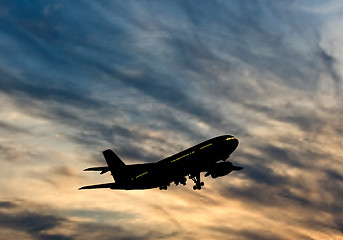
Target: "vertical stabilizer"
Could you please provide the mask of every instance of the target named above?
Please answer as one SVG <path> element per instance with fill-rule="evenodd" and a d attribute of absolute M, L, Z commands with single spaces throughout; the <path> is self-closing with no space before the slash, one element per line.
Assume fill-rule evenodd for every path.
<path fill-rule="evenodd" d="M 126 165 L 112 150 L 108 149 L 102 152 L 110 170 L 113 177 L 116 182 L 120 181 L 121 176 L 120 175 L 123 169 Z"/>

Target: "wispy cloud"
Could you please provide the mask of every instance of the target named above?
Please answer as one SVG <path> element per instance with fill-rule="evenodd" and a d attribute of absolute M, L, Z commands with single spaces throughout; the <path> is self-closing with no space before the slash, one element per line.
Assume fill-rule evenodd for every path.
<path fill-rule="evenodd" d="M 19 0 L 0 4 L 0 108 L 0 158 L 3 166 L 0 170 L 3 202 L 0 202 L 0 227 L 10 234 L 14 233 L 34 239 L 126 239 L 177 238 L 276 239 L 326 239 L 342 235 L 341 196 L 343 184 L 341 137 L 342 103 L 341 35 L 337 26 L 341 23 L 340 5 L 336 0 L 325 3 L 302 2 L 240 1 L 201 3 L 176 1 L 166 3 L 144 1 L 129 3 L 118 2 L 96 3 L 57 1 L 34 1 L 29 4 Z M 172 187 L 167 193 L 153 190 L 126 192 L 110 191 L 76 192 L 83 183 L 112 181 L 110 176 L 86 175 L 80 171 L 90 164 L 103 165 L 102 149 L 113 148 L 127 163 L 140 162 L 153 162 L 213 136 L 225 133 L 233 134 L 240 139 L 240 146 L 232 157 L 234 162 L 245 167 L 244 171 L 215 180 L 207 179 L 204 192 L 195 192 L 188 188 Z"/>

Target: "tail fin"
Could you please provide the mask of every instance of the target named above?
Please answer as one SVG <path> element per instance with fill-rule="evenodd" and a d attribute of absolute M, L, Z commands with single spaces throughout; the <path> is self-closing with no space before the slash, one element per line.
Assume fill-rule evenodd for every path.
<path fill-rule="evenodd" d="M 112 151 L 113 150 L 108 149 L 102 152 L 110 170 L 113 177 L 116 182 L 120 181 L 121 175 L 120 173 L 123 173 L 122 169 L 127 165 Z"/>

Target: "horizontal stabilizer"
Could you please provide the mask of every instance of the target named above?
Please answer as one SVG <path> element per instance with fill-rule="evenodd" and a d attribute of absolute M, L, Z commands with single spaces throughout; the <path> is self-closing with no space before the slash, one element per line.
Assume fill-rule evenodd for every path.
<path fill-rule="evenodd" d="M 101 174 L 103 174 L 109 171 L 109 167 L 92 167 L 90 168 L 84 169 L 84 171 L 101 171 L 100 175 Z"/>
<path fill-rule="evenodd" d="M 102 184 L 92 185 L 86 186 L 79 188 L 79 190 L 86 189 L 94 189 L 107 188 L 111 188 L 111 186 L 112 186 L 116 183 L 104 183 L 106 184 Z"/>

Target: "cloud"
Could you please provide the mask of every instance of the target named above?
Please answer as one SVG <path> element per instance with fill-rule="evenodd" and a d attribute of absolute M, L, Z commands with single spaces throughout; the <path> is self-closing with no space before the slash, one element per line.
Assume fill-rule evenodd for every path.
<path fill-rule="evenodd" d="M 71 238 L 57 234 L 52 234 L 52 235 L 44 233 L 44 232 L 54 228 L 58 227 L 64 219 L 57 217 L 53 215 L 33 213 L 31 212 L 22 211 L 22 212 L 11 214 L 0 212 L 0 226 L 3 228 L 7 228 L 14 229 L 18 231 L 22 231 L 27 233 L 35 239 L 58 239 L 62 240 L 73 239 Z"/>
<path fill-rule="evenodd" d="M 25 129 L 20 128 L 11 124 L 0 121 L 0 128 L 4 130 L 9 131 L 12 133 L 27 133 L 27 130 Z"/>
<path fill-rule="evenodd" d="M 3 54 L 0 58 L 1 137 L 0 148 L 4 166 L 1 170 L 3 195 L 53 205 L 42 211 L 35 205 L 30 209 L 10 201 L 0 201 L 1 227 L 11 232 L 19 231 L 36 239 L 74 239 L 101 238 L 105 239 L 188 238 L 264 239 L 314 239 L 333 238 L 342 234 L 340 197 L 342 191 L 341 152 L 341 86 L 340 59 L 336 52 L 339 38 L 331 32 L 338 29 L 333 19 L 340 19 L 333 10 L 318 15 L 317 3 L 274 2 L 238 1 L 197 4 L 181 1 L 164 3 L 143 1 L 138 3 L 56 2 L 35 1 L 31 4 L 15 1 L 0 7 L 0 48 Z M 189 186 L 180 189 L 173 186 L 167 194 L 152 190 L 142 192 L 92 191 L 81 194 L 75 190 L 84 182 L 111 181 L 110 176 L 80 173 L 88 164 L 103 165 L 102 149 L 113 148 L 127 163 L 140 162 L 153 162 L 214 136 L 224 134 L 234 134 L 241 142 L 233 157 L 235 164 L 244 166 L 244 171 L 215 180 L 207 179 L 204 192 L 193 192 Z M 20 191 L 16 188 L 24 184 L 25 188 Z M 244 221 L 245 227 L 235 226 Z"/>
<path fill-rule="evenodd" d="M 247 239 L 284 239 L 281 234 L 278 234 L 272 231 L 266 231 L 262 232 L 259 230 L 249 230 L 241 229 L 229 228 L 211 227 L 212 230 L 216 232 L 221 232 L 225 234 L 226 235 L 230 235 L 242 240 Z M 312 239 L 310 238 L 304 238 L 304 236 L 303 235 L 301 239 Z"/>
<path fill-rule="evenodd" d="M 1 201 L 0 204 L 0 208 L 7 208 L 7 209 L 17 206 L 15 204 L 9 201 Z"/>
<path fill-rule="evenodd" d="M 0 227 L 3 229 L 9 229 L 25 233 L 32 237 L 32 239 L 54 239 L 58 240 L 77 239 L 93 239 L 99 237 L 103 239 L 150 239 L 155 237 L 162 238 L 166 237 L 165 235 L 158 232 L 149 232 L 144 236 L 140 237 L 129 231 L 125 230 L 119 226 L 114 226 L 112 225 L 82 222 L 62 217 L 53 209 L 48 206 L 38 206 L 34 204 L 23 201 L 17 202 L 8 201 L 3 203 L 0 212 Z"/>

